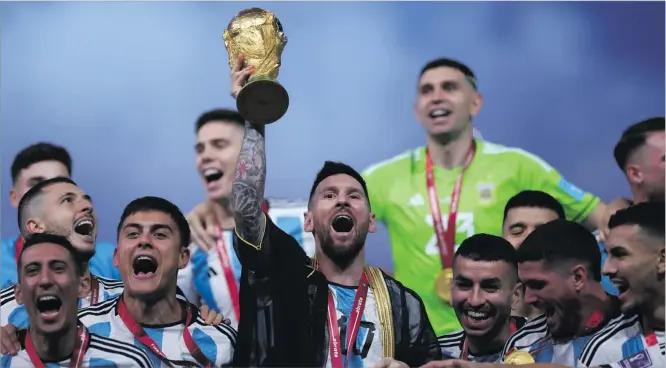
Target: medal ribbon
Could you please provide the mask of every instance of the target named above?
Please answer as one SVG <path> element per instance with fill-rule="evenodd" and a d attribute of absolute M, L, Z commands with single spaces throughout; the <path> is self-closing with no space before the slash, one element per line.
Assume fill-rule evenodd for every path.
<path fill-rule="evenodd" d="M 70 361 L 70 367 L 75 368 L 81 368 L 82 366 L 83 359 L 87 350 L 90 339 L 90 336 L 86 327 L 79 323 L 77 330 L 77 337 Z M 30 359 L 35 368 L 45 368 L 44 364 L 37 353 L 30 336 L 30 332 L 28 331 L 25 338 L 25 348 Z"/>
<path fill-rule="evenodd" d="M 143 329 L 130 313 L 125 304 L 121 295 L 118 306 L 118 313 L 120 318 L 136 339 L 149 349 L 164 361 L 170 364 L 171 362 L 154 341 Z M 212 363 L 204 355 L 194 341 L 188 327 L 192 321 L 193 315 L 189 305 L 182 305 L 185 309 L 186 315 L 184 327 L 183 338 L 190 355 L 195 358 L 200 365 L 209 368 L 213 367 Z"/>
<path fill-rule="evenodd" d="M 467 337 L 465 337 L 463 343 L 463 344 L 459 358 L 461 360 L 467 361 L 468 360 L 469 352 L 468 341 Z M 512 317 L 510 320 L 509 332 L 509 336 L 513 335 L 517 330 L 518 329 L 515 321 Z"/>
<path fill-rule="evenodd" d="M 352 354 L 360 326 L 362 316 L 364 311 L 369 284 L 365 271 L 363 273 L 357 289 L 349 320 L 347 334 L 347 340 L 346 361 L 347 365 Z M 328 303 L 328 319 L 330 352 L 332 368 L 343 368 L 341 345 L 339 330 L 333 292 L 329 288 Z"/>
<path fill-rule="evenodd" d="M 236 319 L 236 321 L 240 321 L 239 291 L 238 287 L 231 263 L 231 260 L 227 251 L 227 247 L 224 238 L 224 233 L 222 227 L 218 224 L 219 239 L 216 242 L 216 250 L 218 254 L 228 288 Z"/>
<path fill-rule="evenodd" d="M 90 305 L 95 305 L 98 303 L 99 295 L 99 282 L 96 277 L 91 274 L 90 275 L 90 284 L 91 282 L 90 288 L 91 286 L 90 295 Z"/>
<path fill-rule="evenodd" d="M 475 154 L 475 142 L 473 140 L 462 169 L 458 176 L 452 193 L 448 219 L 448 227 L 444 229 L 435 182 L 433 164 L 429 151 L 426 149 L 426 179 L 429 201 L 434 227 L 443 267 L 445 269 L 452 267 L 455 243 L 456 225 L 457 213 L 463 178 L 465 172 L 469 166 Z"/>
<path fill-rule="evenodd" d="M 15 260 L 17 267 L 18 265 L 18 260 L 23 247 L 23 243 L 24 243 L 23 239 L 21 235 L 19 235 L 16 240 L 14 245 L 15 247 Z"/>

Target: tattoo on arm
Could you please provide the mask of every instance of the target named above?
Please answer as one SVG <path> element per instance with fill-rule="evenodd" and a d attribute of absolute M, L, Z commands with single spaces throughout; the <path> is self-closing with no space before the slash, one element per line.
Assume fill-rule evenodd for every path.
<path fill-rule="evenodd" d="M 252 244 L 259 244 L 264 230 L 265 223 L 263 218 L 262 205 L 264 198 L 264 193 L 266 177 L 266 164 L 264 130 L 264 126 L 256 126 L 246 123 L 245 132 L 236 168 L 235 178 L 232 185 L 231 208 L 234 215 L 235 225 L 239 235 Z"/>

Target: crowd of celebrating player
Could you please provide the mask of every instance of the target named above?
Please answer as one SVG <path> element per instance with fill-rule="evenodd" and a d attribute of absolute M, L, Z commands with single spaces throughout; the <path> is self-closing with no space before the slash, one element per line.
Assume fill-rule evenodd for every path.
<path fill-rule="evenodd" d="M 608 204 L 570 183 L 545 161 L 526 151 L 481 140 L 473 136 L 473 120 L 484 105 L 477 78 L 469 67 L 453 59 L 437 59 L 425 65 L 419 74 L 414 114 L 426 131 L 426 145 L 373 165 L 360 173 L 344 163 L 326 161 L 316 176 L 306 202 L 271 201 L 265 198 L 266 175 L 265 126 L 248 122 L 236 111 L 221 109 L 204 112 L 195 123 L 197 168 L 208 196 L 186 216 L 170 201 L 156 197 L 141 197 L 128 204 L 118 222 L 116 244 L 96 242 L 99 225 L 90 196 L 72 180 L 72 160 L 65 148 L 42 142 L 20 151 L 12 165 L 11 205 L 17 209 L 19 235 L 2 241 L 1 307 L 2 367 L 48 366 L 98 367 L 243 366 L 310 367 L 482 367 L 498 365 L 649 368 L 664 365 L 664 278 L 666 261 L 664 239 L 664 117 L 649 118 L 628 127 L 615 147 L 614 157 L 629 182 L 633 199 L 618 198 Z M 387 226 L 396 274 L 392 275 L 365 263 L 365 237 L 374 231 L 378 220 Z M 253 71 L 240 56 L 231 71 L 231 95 L 235 98 Z"/>

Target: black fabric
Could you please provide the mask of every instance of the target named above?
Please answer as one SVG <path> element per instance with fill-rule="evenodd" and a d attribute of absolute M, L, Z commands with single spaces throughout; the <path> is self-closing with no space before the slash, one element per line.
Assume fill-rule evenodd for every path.
<path fill-rule="evenodd" d="M 325 366 L 329 347 L 326 321 L 327 311 L 328 282 L 322 274 L 311 267 L 311 261 L 295 239 L 281 230 L 267 217 L 266 228 L 260 250 L 255 249 L 236 236 L 234 240 L 234 246 L 243 267 L 240 288 L 240 307 L 242 311 L 234 357 L 234 366 L 309 367 L 320 367 Z M 384 274 L 391 301 L 395 336 L 395 359 L 406 363 L 412 367 L 419 366 L 433 360 L 441 360 L 441 352 L 421 299 L 412 291 L 394 279 Z"/>

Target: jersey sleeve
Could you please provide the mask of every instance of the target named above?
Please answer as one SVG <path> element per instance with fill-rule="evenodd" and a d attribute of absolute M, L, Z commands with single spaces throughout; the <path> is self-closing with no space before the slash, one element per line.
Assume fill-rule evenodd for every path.
<path fill-rule="evenodd" d="M 515 156 L 516 162 L 519 166 L 519 173 L 520 179 L 526 189 L 538 190 L 548 193 L 561 203 L 564 209 L 567 219 L 578 222 L 584 221 L 592 212 L 600 202 L 600 199 L 592 194 L 584 191 L 565 179 L 558 171 L 543 160 L 537 156 L 522 150 L 516 150 Z"/>
<path fill-rule="evenodd" d="M 383 178 L 385 170 L 376 170 L 374 165 L 365 169 L 361 174 L 366 182 L 367 190 L 372 212 L 374 213 L 377 221 L 385 221 L 385 214 L 386 212 L 385 207 L 386 201 L 383 199 L 387 198 L 386 187 L 387 182 Z"/>

